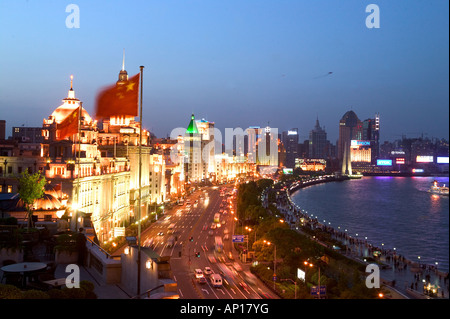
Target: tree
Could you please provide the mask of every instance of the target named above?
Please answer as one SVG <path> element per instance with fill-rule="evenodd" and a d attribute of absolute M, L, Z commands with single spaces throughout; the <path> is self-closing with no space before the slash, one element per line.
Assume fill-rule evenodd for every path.
<path fill-rule="evenodd" d="M 44 187 L 47 180 L 39 173 L 30 174 L 26 169 L 21 175 L 19 179 L 19 188 L 18 192 L 21 199 L 27 212 L 28 226 L 27 224 L 28 230 L 32 225 L 32 218 L 33 212 L 32 208 L 36 200 L 42 198 L 44 194 Z"/>

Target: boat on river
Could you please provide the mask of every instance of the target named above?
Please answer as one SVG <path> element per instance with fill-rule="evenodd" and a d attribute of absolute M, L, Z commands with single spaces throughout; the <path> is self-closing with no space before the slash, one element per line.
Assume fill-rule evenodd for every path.
<path fill-rule="evenodd" d="M 444 183 L 443 186 L 441 186 L 439 184 L 436 180 L 434 180 L 431 187 L 430 186 L 429 192 L 435 194 L 440 195 L 449 196 L 449 187 L 447 187 Z"/>

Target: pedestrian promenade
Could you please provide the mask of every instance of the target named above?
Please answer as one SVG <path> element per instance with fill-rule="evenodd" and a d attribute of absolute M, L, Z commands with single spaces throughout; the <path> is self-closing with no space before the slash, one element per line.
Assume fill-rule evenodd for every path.
<path fill-rule="evenodd" d="M 372 246 L 364 240 L 359 240 L 350 238 L 345 234 L 334 229 L 332 227 L 321 225 L 315 220 L 311 220 L 309 216 L 302 214 L 300 209 L 296 208 L 287 194 L 282 198 L 278 198 L 277 203 L 277 207 L 289 224 L 295 225 L 301 217 L 317 227 L 330 234 L 332 238 L 341 241 L 346 248 L 345 251 L 339 251 L 347 257 L 364 264 L 370 264 L 364 261 L 364 257 L 372 256 L 375 251 L 379 252 L 377 259 L 378 263 L 382 266 L 380 271 L 382 280 L 384 287 L 390 291 L 391 295 L 397 299 L 422 299 L 435 298 L 449 299 L 449 280 L 447 272 L 441 272 L 432 265 L 425 265 L 410 261 L 390 250 Z M 295 226 L 291 226 L 296 230 L 302 232 Z M 437 289 L 436 293 L 432 294 L 433 289 Z"/>

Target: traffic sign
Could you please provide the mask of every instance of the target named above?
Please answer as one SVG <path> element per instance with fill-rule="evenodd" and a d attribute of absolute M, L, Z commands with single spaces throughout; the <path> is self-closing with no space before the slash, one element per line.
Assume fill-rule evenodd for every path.
<path fill-rule="evenodd" d="M 321 295 L 319 296 L 326 295 L 326 286 L 320 286 L 320 290 L 319 287 L 315 286 L 314 286 L 312 287 L 311 288 L 311 295 L 315 295 L 316 296 Z"/>
<path fill-rule="evenodd" d="M 233 235 L 232 238 L 232 242 L 235 243 L 243 243 L 244 241 L 244 235 Z"/>

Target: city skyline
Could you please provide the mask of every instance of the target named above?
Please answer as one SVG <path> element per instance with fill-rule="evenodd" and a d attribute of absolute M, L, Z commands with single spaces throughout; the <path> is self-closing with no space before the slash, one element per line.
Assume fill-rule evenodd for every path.
<path fill-rule="evenodd" d="M 395 3 L 379 1 L 381 25 L 379 29 L 370 29 L 365 25 L 367 4 L 356 1 L 330 1 L 317 4 L 286 1 L 278 2 L 200 2 L 136 2 L 129 6 L 117 3 L 77 1 L 80 12 L 80 28 L 68 28 L 65 23 L 70 13 L 66 12 L 67 3 L 23 1 L 5 1 L 0 4 L 1 37 L 6 48 L 0 52 L 0 105 L 8 136 L 13 126 L 38 126 L 64 98 L 68 88 L 70 75 L 74 74 L 74 89 L 89 114 L 94 115 L 95 98 L 102 88 L 115 82 L 122 65 L 122 53 L 125 48 L 125 68 L 130 76 L 139 73 L 139 65 L 144 65 L 144 126 L 159 137 L 165 137 L 176 127 L 186 127 L 190 114 L 213 122 L 218 129 L 269 125 L 283 131 L 298 127 L 300 140 L 306 140 L 318 117 L 329 139 L 334 145 L 338 138 L 339 120 L 346 111 L 353 110 L 362 121 L 380 113 L 380 141 L 392 141 L 402 136 L 448 138 L 448 4 L 443 1 Z"/>

